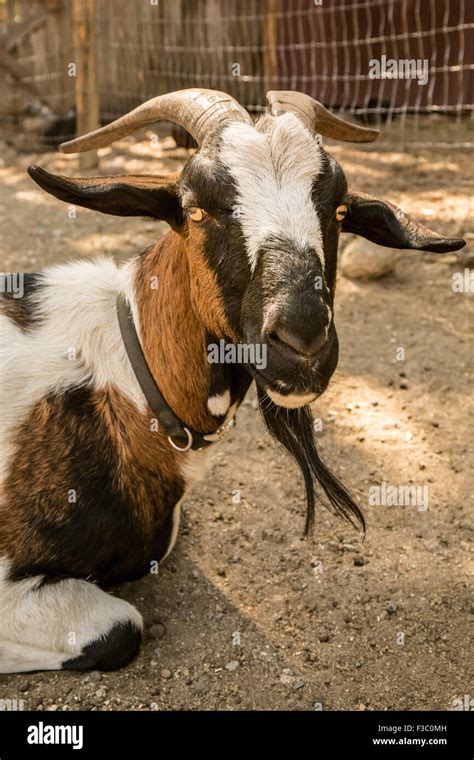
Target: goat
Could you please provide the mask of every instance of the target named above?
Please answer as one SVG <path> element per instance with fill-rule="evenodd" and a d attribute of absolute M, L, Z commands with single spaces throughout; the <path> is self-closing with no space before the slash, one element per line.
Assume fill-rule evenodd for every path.
<path fill-rule="evenodd" d="M 121 266 L 106 258 L 55 266 L 25 277 L 23 299 L 4 292 L 1 339 L 4 411 L 2 422 L 2 484 L 0 514 L 0 672 L 58 669 L 114 669 L 128 663 L 139 650 L 143 619 L 132 605 L 107 593 L 106 586 L 142 576 L 170 553 L 177 536 L 182 499 L 203 466 L 206 450 L 232 426 L 236 412 L 254 379 L 266 428 L 301 467 L 307 494 L 306 532 L 312 529 L 316 484 L 320 484 L 335 512 L 360 525 L 364 520 L 354 500 L 318 457 L 309 406 L 326 388 L 338 361 L 338 342 L 334 320 L 337 245 L 341 231 L 359 234 L 381 245 L 439 252 L 458 250 L 465 241 L 435 234 L 386 201 L 348 191 L 342 168 L 322 147 L 320 134 L 343 140 L 364 141 L 375 139 L 377 131 L 343 121 L 307 95 L 295 92 L 269 92 L 270 111 L 254 123 L 243 107 L 223 92 L 193 89 L 156 97 L 108 125 L 61 146 L 66 153 L 98 148 L 163 118 L 182 125 L 200 146 L 179 174 L 69 178 L 32 166 L 28 173 L 45 191 L 67 202 L 117 216 L 144 216 L 167 221 L 171 229 L 153 247 Z M 265 346 L 266 366 L 248 360 L 242 364 L 208 363 L 208 347 L 220 343 Z"/>

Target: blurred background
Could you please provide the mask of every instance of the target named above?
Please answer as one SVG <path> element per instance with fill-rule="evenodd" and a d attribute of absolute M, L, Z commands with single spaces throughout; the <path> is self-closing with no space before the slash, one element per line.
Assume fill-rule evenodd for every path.
<path fill-rule="evenodd" d="M 79 121 L 106 123 L 156 94 L 194 86 L 226 90 L 254 114 L 265 109 L 265 92 L 270 89 L 294 89 L 304 91 L 339 113 L 351 114 L 364 123 L 382 123 L 389 127 L 383 134 L 404 142 L 472 144 L 472 132 L 466 128 L 473 109 L 474 41 L 474 3 L 466 0 L 277 0 L 113 0 L 0 0 L 0 73 L 3 79 L 0 115 L 5 122 L 28 131 L 36 129 L 39 143 L 46 148 L 74 135 L 79 111 Z M 421 86 L 416 79 L 369 78 L 370 61 L 384 56 L 397 60 L 408 59 L 427 62 L 429 80 Z"/>

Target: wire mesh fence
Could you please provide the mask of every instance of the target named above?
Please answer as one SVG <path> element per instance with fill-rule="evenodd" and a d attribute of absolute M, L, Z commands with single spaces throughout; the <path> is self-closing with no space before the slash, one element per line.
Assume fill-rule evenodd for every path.
<path fill-rule="evenodd" d="M 98 85 L 101 122 L 107 122 L 158 93 L 195 86 L 227 90 L 255 115 L 264 110 L 267 89 L 293 89 L 307 92 L 338 113 L 352 114 L 360 122 L 386 125 L 381 137 L 401 142 L 472 145 L 474 46 L 474 3 L 466 0 L 215 0 L 95 0 Z M 74 64 L 76 53 L 73 30 L 73 5 L 88 0 L 0 0 L 0 71 L 3 77 L 1 115 L 12 120 L 25 113 L 40 112 L 49 117 L 50 143 L 71 136 L 75 130 Z"/>

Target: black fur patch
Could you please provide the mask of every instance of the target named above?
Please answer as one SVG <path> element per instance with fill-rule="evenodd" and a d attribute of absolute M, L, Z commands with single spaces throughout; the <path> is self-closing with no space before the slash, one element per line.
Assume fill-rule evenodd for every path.
<path fill-rule="evenodd" d="M 220 396 L 227 391 L 230 391 L 230 379 L 231 369 L 228 365 L 220 363 L 209 363 L 209 389 L 208 394 L 209 398 L 216 396 Z M 214 335 L 208 332 L 206 333 L 206 343 L 207 349 L 212 345 L 219 345 L 219 339 Z M 225 417 L 225 414 L 220 416 Z"/>
<path fill-rule="evenodd" d="M 77 387 L 59 395 L 52 394 L 48 399 L 48 423 L 36 431 L 35 445 L 28 451 L 26 445 L 18 455 L 16 468 L 12 476 L 17 483 L 9 488 L 15 495 L 16 504 L 11 506 L 21 518 L 23 541 L 28 541 L 32 551 L 21 561 L 13 561 L 10 580 L 17 580 L 37 575 L 47 575 L 48 579 L 68 577 L 86 578 L 107 586 L 126 580 L 140 577 L 150 570 L 150 562 L 160 560 L 167 551 L 173 523 L 173 507 L 181 497 L 184 489 L 180 480 L 167 481 L 160 471 L 149 472 L 145 480 L 149 503 L 157 505 L 156 515 L 151 524 L 143 524 L 138 513 L 133 489 L 125 491 L 118 486 L 117 471 L 120 464 L 115 446 L 95 406 L 93 393 L 88 387 Z M 68 503 L 68 489 L 74 489 L 77 497 L 73 503 Z"/>
<path fill-rule="evenodd" d="M 202 151 L 190 160 L 183 171 L 181 183 L 182 188 L 195 205 L 208 211 L 211 223 L 205 225 L 206 235 L 204 254 L 207 264 L 214 274 L 222 296 L 227 320 L 237 334 L 240 334 L 242 300 L 251 275 L 239 214 L 237 199 L 237 192 L 233 178 L 228 171 L 216 158 L 218 151 L 218 145 L 214 143 L 211 151 Z M 208 157 L 211 161 L 203 161 L 201 156 Z"/>
<path fill-rule="evenodd" d="M 142 635 L 140 630 L 130 622 L 115 624 L 109 633 L 85 646 L 81 655 L 64 661 L 62 665 L 62 670 L 102 670 L 106 671 L 115 670 L 122 667 L 131 661 L 139 651 Z"/>
<path fill-rule="evenodd" d="M 38 292 L 42 286 L 43 276 L 39 273 L 18 273 L 18 276 L 22 277 L 23 293 L 20 297 L 7 289 L 2 290 L 0 294 L 0 303 L 2 312 L 5 314 L 24 331 L 30 330 L 40 323 L 40 318 L 36 298 Z"/>

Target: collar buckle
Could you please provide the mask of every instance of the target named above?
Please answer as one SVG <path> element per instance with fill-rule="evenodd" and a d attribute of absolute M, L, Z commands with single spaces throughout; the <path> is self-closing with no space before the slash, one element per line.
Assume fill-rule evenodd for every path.
<path fill-rule="evenodd" d="M 176 450 L 181 452 L 185 452 L 189 450 L 192 446 L 193 442 L 193 438 L 192 434 L 188 428 L 183 426 L 183 428 L 187 435 L 187 444 L 183 447 L 177 445 L 169 435 L 168 440 L 171 446 Z"/>
<path fill-rule="evenodd" d="M 228 434 L 228 433 L 235 424 L 235 416 L 226 421 L 213 433 L 202 436 L 207 441 L 215 442 L 220 440 Z"/>

